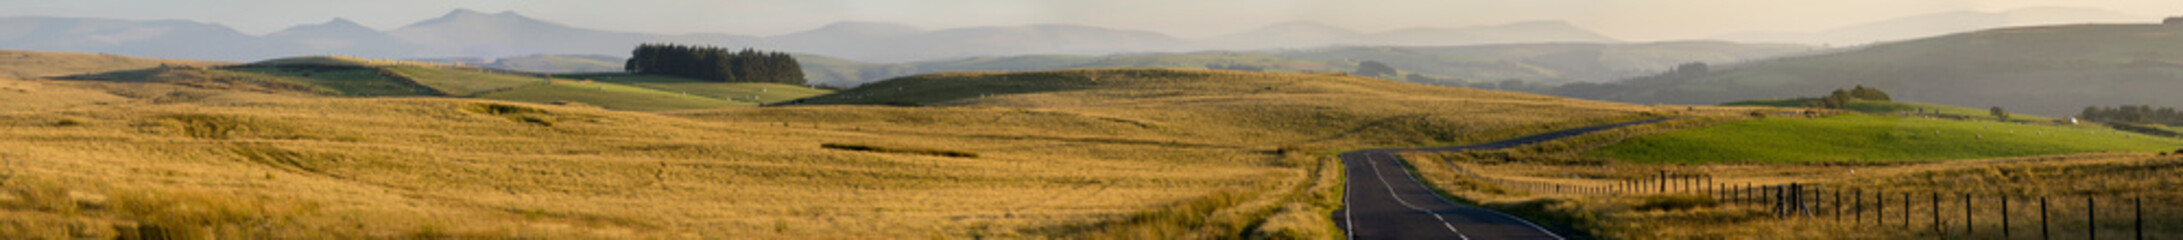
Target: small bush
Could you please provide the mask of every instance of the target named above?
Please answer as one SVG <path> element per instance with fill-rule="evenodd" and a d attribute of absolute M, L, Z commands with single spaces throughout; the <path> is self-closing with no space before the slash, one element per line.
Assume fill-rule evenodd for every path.
<path fill-rule="evenodd" d="M 1645 197 L 1640 204 L 1636 205 L 1635 208 L 1641 210 L 1681 210 L 1717 206 L 1719 203 L 1713 199 L 1708 197 L 1697 195 L 1658 195 Z"/>
<path fill-rule="evenodd" d="M 852 144 L 825 143 L 821 145 L 824 148 L 845 150 L 890 153 L 913 154 L 927 155 L 947 157 L 970 158 L 977 158 L 978 154 L 971 152 L 949 150 L 929 149 L 917 149 L 886 147 Z"/>
<path fill-rule="evenodd" d="M 85 123 L 81 121 L 74 119 L 63 119 L 54 123 L 53 126 L 61 127 L 78 126 L 85 125 Z"/>

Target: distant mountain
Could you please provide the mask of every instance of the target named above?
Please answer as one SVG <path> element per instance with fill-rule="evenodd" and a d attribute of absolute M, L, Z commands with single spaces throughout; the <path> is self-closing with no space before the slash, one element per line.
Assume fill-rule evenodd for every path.
<path fill-rule="evenodd" d="M 346 19 L 337 18 L 326 23 L 296 26 L 266 35 L 264 39 L 276 43 L 285 45 L 287 51 L 319 54 L 340 55 L 379 58 L 405 57 L 417 54 L 421 50 L 421 46 L 402 41 L 382 32 L 361 25 Z"/>
<path fill-rule="evenodd" d="M 1604 85 L 1564 86 L 1561 95 L 1624 102 L 1690 104 L 1714 104 L 1748 99 L 1816 96 L 1835 89 L 1863 85 L 1886 90 L 1896 99 L 1976 107 L 1999 106 L 2009 110 L 2051 116 L 2067 116 L 2093 105 L 2148 104 L 2164 106 L 2183 106 L 2183 46 L 2183 25 L 2121 24 L 2099 25 L 2068 25 L 2004 28 L 1882 44 L 1844 52 L 1713 67 L 1711 71 L 1657 75 Z"/>
<path fill-rule="evenodd" d="M 1996 12 L 1957 11 L 1927 14 L 1865 23 L 1809 33 L 1785 32 L 1748 32 L 1723 35 L 1715 39 L 1748 42 L 1771 42 L 1846 45 L 1864 44 L 1936 36 L 1946 34 L 2012 26 L 2027 26 L 2061 24 L 2153 22 L 2159 19 L 2131 15 L 2107 10 L 2080 8 L 2052 7 L 2035 7 Z"/>
<path fill-rule="evenodd" d="M 51 51 L 88 52 L 168 58 L 210 59 L 223 60 L 256 58 L 277 54 L 277 49 L 265 49 L 262 40 L 221 25 L 175 20 L 149 21 L 40 17 L 0 18 L 0 48 Z"/>
<path fill-rule="evenodd" d="M 1360 35 L 1358 31 L 1316 22 L 1300 21 L 1279 23 L 1252 30 L 1215 37 L 1203 40 L 1204 43 L 1218 48 L 1231 49 L 1258 49 L 1288 47 L 1307 47 L 1331 45 L 1336 43 L 1343 39 Z"/>
<path fill-rule="evenodd" d="M 1562 21 L 1535 21 L 1514 23 L 1502 25 L 1461 28 L 1416 28 L 1402 29 L 1347 38 L 1341 41 L 1343 43 L 1361 45 L 1439 46 L 1515 43 L 1594 43 L 1617 42 L 1617 40 Z"/>
<path fill-rule="evenodd" d="M 1313 22 L 1291 22 L 1279 23 L 1252 30 L 1205 39 L 1201 43 L 1220 49 L 1239 50 L 1278 48 L 1307 48 L 1337 45 L 1422 46 L 1446 46 L 1521 43 L 1600 43 L 1619 42 L 1614 39 L 1562 21 L 1535 21 L 1499 25 L 1457 28 L 1410 28 L 1372 33 L 1364 33 L 1344 28 Z"/>
<path fill-rule="evenodd" d="M 496 57 L 542 53 L 587 54 L 626 54 L 634 46 L 660 37 L 655 35 L 582 29 L 526 17 L 512 12 L 487 14 L 464 9 L 453 11 L 440 17 L 416 23 L 389 31 L 388 34 L 407 42 L 425 46 L 436 55 L 425 55 L 421 57 L 442 57 L 465 56 Z"/>
<path fill-rule="evenodd" d="M 546 73 L 581 73 L 622 72 L 627 57 L 603 55 L 559 55 L 537 54 L 490 59 L 471 57 L 449 58 L 423 58 L 410 60 L 451 63 L 458 63 L 489 68 L 516 70 Z"/>
<path fill-rule="evenodd" d="M 624 56 L 636 43 L 661 42 L 755 48 L 826 55 L 869 62 L 901 62 L 987 56 L 1054 54 L 1099 55 L 1103 54 L 1373 45 L 1435 46 L 1535 42 L 1614 42 L 1611 38 L 1562 22 L 1532 22 L 1464 28 L 1415 28 L 1368 34 L 1318 23 L 1291 22 L 1209 39 L 1181 39 L 1157 32 L 1059 24 L 974 27 L 928 30 L 899 24 L 875 22 L 841 22 L 806 31 L 767 37 L 724 34 L 662 35 L 579 28 L 529 17 L 513 12 L 485 13 L 460 8 L 444 15 L 382 32 L 339 18 L 323 23 L 296 26 L 263 36 L 246 35 L 220 25 L 181 21 L 153 21 L 34 17 L 0 18 L 0 48 L 111 53 L 153 57 L 245 61 L 301 55 L 342 55 L 381 58 L 496 58 L 543 54 L 605 55 Z"/>

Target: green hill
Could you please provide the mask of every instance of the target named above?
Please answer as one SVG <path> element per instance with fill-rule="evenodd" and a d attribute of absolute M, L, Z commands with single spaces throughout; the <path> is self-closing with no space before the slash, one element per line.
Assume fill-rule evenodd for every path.
<path fill-rule="evenodd" d="M 2183 95 L 2175 92 L 2183 87 L 2183 43 L 2183 26 L 2122 24 L 2118 25 L 2073 25 L 2003 28 L 1876 45 L 1852 51 L 1719 67 L 1710 72 L 1653 76 L 1602 86 L 1563 87 L 1560 95 L 1629 102 L 1685 104 L 1713 104 L 1747 99 L 1799 96 L 1861 84 L 1882 89 L 1903 100 L 1965 106 L 1997 106 L 2017 111 L 2050 116 L 2073 115 L 2086 106 L 2109 106 L 2122 104 L 2183 105 Z"/>
<path fill-rule="evenodd" d="M 1874 116 L 1858 114 L 1845 114 L 1815 119 L 1797 118 L 1770 118 L 1733 122 L 1695 129 L 1641 136 L 1587 152 L 1586 156 L 1612 158 L 1644 162 L 1690 163 L 1741 162 L 1873 162 L 1969 159 L 2112 151 L 2158 152 L 2171 150 L 2183 145 L 2183 139 L 2159 137 L 2119 131 L 2093 125 L 2047 125 Z"/>
<path fill-rule="evenodd" d="M 752 106 L 824 94 L 830 91 L 792 85 L 764 83 L 722 83 L 663 76 L 615 74 L 588 74 L 556 75 L 502 70 L 458 64 L 320 56 L 275 59 L 248 64 L 217 67 L 169 67 L 64 76 L 69 79 L 136 82 L 164 82 L 206 88 L 356 97 L 392 97 L 415 96 L 468 97 L 539 103 L 576 103 L 620 110 L 659 111 Z"/>
<path fill-rule="evenodd" d="M 555 103 L 572 102 L 598 106 L 610 109 L 646 111 L 697 109 L 756 106 L 756 103 L 735 101 L 676 93 L 647 88 L 618 84 L 598 82 L 564 81 L 556 81 L 550 84 L 527 85 L 510 89 L 481 94 L 477 98 L 530 102 Z"/>
<path fill-rule="evenodd" d="M 1926 114 L 1954 118 L 1986 120 L 1996 120 L 1989 109 L 1985 109 L 1916 102 L 1852 100 L 1843 109 L 1877 115 L 1892 115 L 1910 113 L 1917 113 L 1922 110 Z M 1756 106 L 1779 107 L 1804 107 L 1811 106 L 1812 99 L 1761 99 L 1759 100 L 1748 100 L 1721 104 L 1725 106 Z M 2049 117 L 2011 112 L 2010 121 L 2053 121 Z"/>
<path fill-rule="evenodd" d="M 826 94 L 833 91 L 796 85 L 775 83 L 723 83 L 668 76 L 613 73 L 584 73 L 580 74 L 560 74 L 554 76 L 558 78 L 577 79 L 642 87 L 660 91 L 759 104 L 773 103 Z"/>

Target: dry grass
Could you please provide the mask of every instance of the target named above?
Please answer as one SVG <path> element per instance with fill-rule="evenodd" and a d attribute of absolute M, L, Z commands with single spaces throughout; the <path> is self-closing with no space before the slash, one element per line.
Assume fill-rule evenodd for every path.
<path fill-rule="evenodd" d="M 209 66 L 234 64 L 225 62 L 165 59 L 138 58 L 104 54 L 55 52 L 16 50 L 0 50 L 0 79 L 31 79 L 93 73 L 154 68 L 163 64 L 177 66 Z"/>
<path fill-rule="evenodd" d="M 1122 83 L 965 100 L 946 107 L 803 106 L 648 113 L 477 100 L 422 98 L 350 99 L 215 91 L 193 101 L 154 102 L 138 95 L 104 93 L 169 89 L 160 83 L 68 83 L 44 81 L 0 81 L 5 86 L 40 89 L 33 96 L 97 98 L 101 105 L 65 101 L 0 108 L 0 225 L 0 235 L 40 238 L 103 237 L 146 231 L 248 238 L 364 237 L 603 238 L 1231 238 L 1324 238 L 1338 233 L 1324 216 L 1339 204 L 1339 163 L 1322 154 L 1365 146 L 1467 143 L 1668 112 L 1673 110 L 1508 93 L 1434 87 L 1344 76 L 1183 71 L 1155 82 Z M 941 149 L 978 154 L 970 158 L 834 150 L 821 145 L 844 142 L 901 149 Z M 1037 72 L 1058 77 L 1167 71 L 1133 69 Z M 940 75 L 968 83 L 1001 80 L 988 73 Z M 1289 91 L 1258 92 L 1268 86 Z"/>

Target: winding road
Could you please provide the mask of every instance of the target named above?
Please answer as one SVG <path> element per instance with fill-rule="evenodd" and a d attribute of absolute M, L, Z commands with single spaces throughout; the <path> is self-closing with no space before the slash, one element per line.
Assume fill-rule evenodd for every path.
<path fill-rule="evenodd" d="M 1347 179 L 1345 197 L 1346 208 L 1335 213 L 1335 222 L 1347 231 L 1349 239 L 1562 239 L 1568 230 L 1559 232 L 1498 211 L 1455 203 L 1436 194 L 1406 170 L 1396 153 L 1417 151 L 1430 152 L 1497 149 L 1518 146 L 1625 126 L 1663 121 L 1671 118 L 1664 118 L 1611 124 L 1564 130 L 1476 145 L 1423 148 L 1398 148 L 1359 150 L 1339 154 L 1347 169 Z"/>

